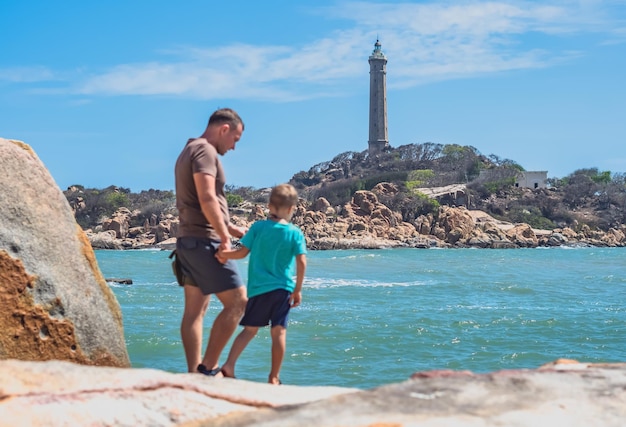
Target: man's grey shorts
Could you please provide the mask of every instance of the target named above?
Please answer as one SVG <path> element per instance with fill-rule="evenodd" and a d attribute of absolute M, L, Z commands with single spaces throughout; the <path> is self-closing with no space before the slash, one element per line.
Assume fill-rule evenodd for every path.
<path fill-rule="evenodd" d="M 199 287 L 204 295 L 214 294 L 240 287 L 244 285 L 234 260 L 229 260 L 223 265 L 214 257 L 219 247 L 220 242 L 207 239 L 203 239 L 194 237 L 181 237 L 177 239 L 176 248 L 177 256 L 185 276 L 185 284 Z"/>

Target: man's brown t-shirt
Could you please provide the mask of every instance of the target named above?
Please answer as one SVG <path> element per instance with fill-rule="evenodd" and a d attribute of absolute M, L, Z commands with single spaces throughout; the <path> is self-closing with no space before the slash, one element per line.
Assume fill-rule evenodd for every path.
<path fill-rule="evenodd" d="M 193 177 L 194 173 L 205 173 L 215 177 L 215 189 L 225 223 L 229 223 L 229 215 L 227 203 L 224 191 L 225 176 L 219 156 L 214 146 L 203 138 L 189 140 L 176 161 L 175 170 L 176 204 L 179 214 L 180 225 L 177 237 L 190 237 L 207 238 L 219 241 L 219 237 L 202 212 Z"/>

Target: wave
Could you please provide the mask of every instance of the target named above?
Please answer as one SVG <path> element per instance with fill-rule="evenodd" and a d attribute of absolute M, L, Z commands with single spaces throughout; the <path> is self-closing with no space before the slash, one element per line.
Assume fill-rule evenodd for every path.
<path fill-rule="evenodd" d="M 346 287 L 373 288 L 377 288 L 381 287 L 385 288 L 396 287 L 401 287 L 422 286 L 426 283 L 417 281 L 411 282 L 395 282 L 373 281 L 348 279 L 326 278 L 310 278 L 305 280 L 304 286 L 309 289 L 335 288 Z"/>
<path fill-rule="evenodd" d="M 179 286 L 175 279 L 174 281 L 162 282 L 153 282 L 135 281 L 131 284 L 123 284 L 112 281 L 105 281 L 109 287 L 116 288 L 128 289 L 134 287 L 146 287 L 144 286 L 152 287 L 169 286 Z"/>
<path fill-rule="evenodd" d="M 346 255 L 335 255 L 328 258 L 326 259 L 335 260 L 354 260 L 370 258 L 379 258 L 383 255 L 382 254 L 378 254 L 365 252 L 366 253 L 357 253 Z"/>

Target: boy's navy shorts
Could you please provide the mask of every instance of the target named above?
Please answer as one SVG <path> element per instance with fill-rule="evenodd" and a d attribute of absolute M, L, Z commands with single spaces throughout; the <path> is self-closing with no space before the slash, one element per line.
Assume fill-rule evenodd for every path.
<path fill-rule="evenodd" d="M 249 298 L 246 307 L 245 313 L 239 325 L 245 326 L 262 327 L 271 324 L 272 327 L 279 326 L 287 327 L 288 316 L 290 308 L 290 301 L 291 292 L 283 289 L 279 289 Z"/>
<path fill-rule="evenodd" d="M 223 265 L 214 257 L 221 242 L 211 240 L 192 237 L 182 237 L 177 238 L 176 247 L 177 256 L 185 276 L 185 285 L 198 286 L 204 295 L 214 294 L 239 287 L 244 285 L 239 273 L 237 266 L 234 260 L 229 260 Z"/>

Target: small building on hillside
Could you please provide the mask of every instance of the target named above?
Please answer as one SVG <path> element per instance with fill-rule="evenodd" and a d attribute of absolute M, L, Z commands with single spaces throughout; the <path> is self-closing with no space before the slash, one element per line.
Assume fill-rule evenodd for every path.
<path fill-rule="evenodd" d="M 547 171 L 523 171 L 518 174 L 515 183 L 515 187 L 535 189 L 547 187 Z"/>
<path fill-rule="evenodd" d="M 513 174 L 515 180 L 513 185 L 518 188 L 527 188 L 532 189 L 547 188 L 547 171 L 522 171 L 506 170 L 504 171 L 497 169 L 486 169 L 480 170 L 478 180 L 483 182 L 487 181 L 499 181 L 503 179 L 510 179 Z"/>

